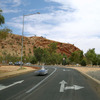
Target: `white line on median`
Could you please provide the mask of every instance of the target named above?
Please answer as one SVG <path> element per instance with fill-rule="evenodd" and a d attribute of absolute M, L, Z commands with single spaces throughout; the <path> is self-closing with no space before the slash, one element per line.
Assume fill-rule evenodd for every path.
<path fill-rule="evenodd" d="M 55 73 L 57 69 L 56 67 L 55 69 L 50 75 L 45 78 L 32 88 L 25 93 L 29 93 L 39 86 L 41 84 L 48 78 L 52 75 L 53 75 L 54 71 Z"/>

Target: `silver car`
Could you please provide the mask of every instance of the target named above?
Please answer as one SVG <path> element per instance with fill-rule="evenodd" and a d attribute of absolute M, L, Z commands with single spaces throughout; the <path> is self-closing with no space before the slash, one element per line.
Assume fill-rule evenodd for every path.
<path fill-rule="evenodd" d="M 35 71 L 35 75 L 47 75 L 48 74 L 48 70 L 45 69 L 43 65 L 42 68 L 39 70 Z"/>

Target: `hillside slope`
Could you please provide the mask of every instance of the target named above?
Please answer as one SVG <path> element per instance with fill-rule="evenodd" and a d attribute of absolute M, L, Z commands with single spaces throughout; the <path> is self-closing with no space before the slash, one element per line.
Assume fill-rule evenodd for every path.
<path fill-rule="evenodd" d="M 34 47 L 48 48 L 48 45 L 51 43 L 56 42 L 57 44 L 57 52 L 63 54 L 67 54 L 65 55 L 70 56 L 72 52 L 80 50 L 80 49 L 71 44 L 67 43 L 63 43 L 59 42 L 46 39 L 47 38 L 32 36 L 34 37 L 24 37 L 23 40 L 23 55 L 33 55 L 33 51 Z M 10 54 L 14 56 L 20 56 L 21 54 L 21 46 L 22 48 L 21 36 L 19 35 L 12 34 L 8 34 L 7 38 L 5 39 L 1 39 L 0 42 L 0 56 L 3 56 L 6 52 L 6 54 Z"/>

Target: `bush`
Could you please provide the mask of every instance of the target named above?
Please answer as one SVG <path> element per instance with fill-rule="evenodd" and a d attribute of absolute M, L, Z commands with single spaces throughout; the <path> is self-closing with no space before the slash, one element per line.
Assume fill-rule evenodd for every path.
<path fill-rule="evenodd" d="M 83 59 L 81 62 L 81 66 L 86 66 L 86 61 Z"/>
<path fill-rule="evenodd" d="M 36 64 L 38 62 L 35 56 L 33 56 L 31 61 L 29 61 L 33 64 Z"/>
<path fill-rule="evenodd" d="M 6 39 L 6 38 L 8 35 L 8 33 L 12 33 L 12 30 L 11 30 L 7 28 L 3 28 L 5 29 L 0 29 L 0 39 Z"/>

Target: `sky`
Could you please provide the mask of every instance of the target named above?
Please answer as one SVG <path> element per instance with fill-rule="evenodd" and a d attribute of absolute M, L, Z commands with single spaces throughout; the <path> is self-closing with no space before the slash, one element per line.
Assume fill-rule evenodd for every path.
<path fill-rule="evenodd" d="M 5 17 L 5 23 L 6 24 L 2 25 L 2 28 L 6 27 L 10 28 L 13 32 L 15 34 L 22 35 L 23 19 L 23 14 L 24 16 L 24 36 L 34 36 L 34 35 L 38 36 L 42 36 L 48 39 L 57 41 L 65 43 L 69 43 L 73 44 L 80 49 L 84 51 L 85 54 L 89 49 L 95 48 L 95 52 L 98 54 L 100 54 L 100 0 L 0 0 L 0 9 L 4 10 L 3 11 L 2 15 Z M 40 14 L 39 14 L 36 12 L 40 12 Z"/>

